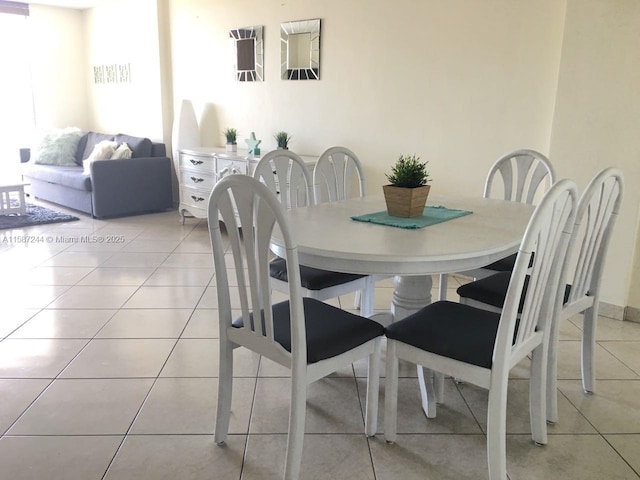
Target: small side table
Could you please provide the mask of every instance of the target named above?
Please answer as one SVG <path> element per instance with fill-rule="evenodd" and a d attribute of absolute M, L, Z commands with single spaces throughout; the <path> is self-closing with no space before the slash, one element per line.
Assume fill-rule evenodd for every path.
<path fill-rule="evenodd" d="M 24 187 L 29 183 L 16 182 L 18 183 L 0 183 L 0 215 L 6 215 L 13 214 L 26 215 L 26 205 Z M 12 196 L 17 205 L 11 205 Z"/>

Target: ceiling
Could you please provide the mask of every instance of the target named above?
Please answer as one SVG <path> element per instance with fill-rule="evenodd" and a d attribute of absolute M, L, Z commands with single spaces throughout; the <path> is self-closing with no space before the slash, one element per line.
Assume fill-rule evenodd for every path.
<path fill-rule="evenodd" d="M 103 4 L 114 0 L 37 0 L 33 1 L 29 1 L 28 4 L 35 4 L 56 6 L 61 7 L 79 9 L 85 9 L 92 8 L 101 4 Z"/>

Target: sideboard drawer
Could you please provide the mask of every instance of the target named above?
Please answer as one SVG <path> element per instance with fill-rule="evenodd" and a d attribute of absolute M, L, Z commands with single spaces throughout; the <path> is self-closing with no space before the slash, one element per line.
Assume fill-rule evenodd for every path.
<path fill-rule="evenodd" d="M 193 170 L 187 170 L 185 169 L 180 171 L 180 182 L 181 186 L 190 187 L 210 192 L 213 188 L 216 182 L 214 175 Z"/>
<path fill-rule="evenodd" d="M 211 191 L 202 190 L 185 186 L 181 186 L 180 191 L 181 198 L 181 202 L 185 204 L 190 206 L 195 207 L 202 209 L 206 212 L 208 207 L 208 202 Z M 206 213 L 204 215 L 206 218 Z"/>
<path fill-rule="evenodd" d="M 180 169 L 195 170 L 202 172 L 210 172 L 212 175 L 215 171 L 215 157 L 207 156 L 196 156 L 182 153 L 180 156 Z"/>

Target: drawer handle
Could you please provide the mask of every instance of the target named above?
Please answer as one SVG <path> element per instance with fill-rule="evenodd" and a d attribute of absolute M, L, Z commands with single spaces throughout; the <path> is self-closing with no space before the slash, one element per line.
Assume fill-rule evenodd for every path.
<path fill-rule="evenodd" d="M 202 160 L 198 160 L 190 159 L 190 162 L 194 165 L 199 165 L 203 163 L 203 161 Z"/>
<path fill-rule="evenodd" d="M 206 200 L 202 197 L 200 197 L 193 195 L 190 197 L 196 202 L 200 202 Z"/>
<path fill-rule="evenodd" d="M 193 182 L 195 183 L 199 183 L 204 181 L 204 179 L 203 178 L 193 177 L 194 176 L 190 177 Z"/>

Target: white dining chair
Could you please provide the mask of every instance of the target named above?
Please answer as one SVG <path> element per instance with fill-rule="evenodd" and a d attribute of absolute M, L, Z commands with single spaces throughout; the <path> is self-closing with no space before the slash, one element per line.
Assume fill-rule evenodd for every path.
<path fill-rule="evenodd" d="M 285 210 L 274 194 L 256 179 L 243 175 L 230 175 L 218 182 L 211 193 L 208 209 L 208 219 L 217 288 L 220 347 L 218 401 L 214 439 L 217 444 L 223 444 L 227 436 L 232 402 L 233 366 L 233 349 L 243 346 L 291 370 L 291 394 L 287 449 L 284 473 L 284 480 L 298 480 L 300 471 L 304 437 L 307 385 L 367 357 L 369 369 L 366 398 L 365 433 L 369 436 L 375 435 L 377 418 L 380 351 L 384 328 L 376 322 L 311 298 L 302 298 L 297 244 L 285 218 Z M 284 240 L 289 277 L 289 300 L 273 304 L 269 280 L 269 250 L 272 233 L 278 227 Z M 221 230 L 219 219 L 226 225 L 226 239 Z M 241 312 L 235 319 L 233 310 Z M 257 396 L 255 402 L 263 401 Z"/>
<path fill-rule="evenodd" d="M 363 197 L 365 193 L 365 181 L 364 170 L 360 161 L 354 152 L 345 147 L 335 146 L 327 149 L 320 156 L 313 170 L 313 181 L 315 200 L 316 204 L 324 202 L 331 203 L 356 197 Z M 373 312 L 375 281 L 385 278 L 384 276 L 369 276 L 365 291 L 357 291 L 354 300 L 354 308 L 360 308 L 365 316 L 370 316 Z"/>
<path fill-rule="evenodd" d="M 493 164 L 486 177 L 483 198 L 499 198 L 504 200 L 535 205 L 545 193 L 555 183 L 555 171 L 549 159 L 541 153 L 530 149 L 520 149 L 504 155 Z M 515 254 L 481 268 L 461 273 L 476 279 L 484 278 L 498 271 L 512 271 L 516 256 Z"/>
<path fill-rule="evenodd" d="M 285 208 L 290 209 L 315 204 L 315 200 L 312 177 L 303 160 L 292 151 L 279 149 L 270 152 L 263 156 L 256 166 L 253 176 L 267 186 L 272 192 L 276 193 Z M 360 313 L 365 316 L 370 316 L 373 312 L 373 290 L 372 279 L 365 275 L 330 271 L 301 265 L 301 271 L 302 291 L 304 296 L 323 301 L 351 293 L 361 291 L 365 292 Z M 285 259 L 277 258 L 270 263 L 271 285 L 275 290 L 285 293 L 289 292 L 288 279 L 288 270 Z"/>
<path fill-rule="evenodd" d="M 559 316 L 559 320 L 554 322 L 551 337 L 547 394 L 547 420 L 553 424 L 558 420 L 557 397 L 557 369 L 558 329 L 562 321 L 581 313 L 583 318 L 581 364 L 582 368 L 582 381 L 585 392 L 592 393 L 596 390 L 595 367 L 595 339 L 602 274 L 610 240 L 623 198 L 623 179 L 621 171 L 614 168 L 606 168 L 599 172 L 590 182 L 581 196 L 568 254 L 564 260 L 559 302 L 554 314 Z M 458 292 L 462 303 L 493 311 L 500 312 L 504 304 L 508 282 L 508 272 L 500 272 L 491 276 L 459 287 Z"/>
<path fill-rule="evenodd" d="M 487 175 L 483 194 L 483 198 L 498 198 L 509 201 L 530 204 L 535 204 L 555 182 L 555 172 L 549 159 L 541 153 L 530 149 L 520 149 L 507 153 L 494 162 Z M 511 272 L 515 263 L 516 253 L 483 267 L 458 273 L 476 280 L 487 277 L 501 271 Z M 428 410 L 429 403 L 426 397 L 430 394 L 426 389 L 423 369 L 418 366 L 418 376 L 422 400 L 423 408 L 428 418 L 434 414 Z M 445 300 L 447 292 L 448 274 L 440 274 L 439 279 L 439 300 Z M 436 376 L 435 390 L 434 394 L 440 404 L 443 400 L 443 376 Z"/>
<path fill-rule="evenodd" d="M 528 225 L 518 252 L 502 313 L 496 313 L 454 302 L 438 301 L 386 328 L 387 339 L 384 436 L 389 443 L 396 440 L 397 419 L 398 359 L 424 365 L 431 370 L 444 373 L 489 390 L 487 417 L 487 453 L 489 476 L 490 480 L 506 480 L 506 414 L 509 371 L 521 360 L 531 354 L 530 391 L 530 417 L 533 440 L 539 444 L 547 444 L 546 415 L 546 380 L 548 352 L 553 307 L 560 278 L 560 259 L 564 257 L 573 226 L 577 204 L 575 183 L 563 179 L 549 190 L 536 209 Z M 518 309 L 527 274 L 529 279 L 527 296 L 520 314 Z"/>

